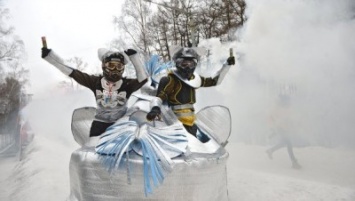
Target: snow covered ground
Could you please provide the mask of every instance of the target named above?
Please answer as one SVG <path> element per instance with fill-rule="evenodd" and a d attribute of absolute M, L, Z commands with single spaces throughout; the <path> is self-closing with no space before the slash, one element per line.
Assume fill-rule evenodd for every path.
<path fill-rule="evenodd" d="M 314 147 L 294 149 L 303 167 L 300 171 L 292 169 L 285 150 L 281 150 L 275 154 L 275 158 L 271 161 L 264 152 L 266 147 L 245 145 L 236 143 L 231 143 L 227 146 L 230 153 L 228 164 L 228 187 L 230 200 L 247 201 L 269 201 L 288 200 L 335 201 L 333 200 L 350 201 L 355 200 L 355 155 L 354 151 Z M 1 159 L 0 167 L 1 173 L 1 189 L 0 200 L 45 201 L 45 200 L 60 201 L 65 200 L 69 193 L 69 170 L 68 165 L 71 152 L 76 149 L 75 145 L 69 146 L 62 142 L 54 141 L 46 137 L 45 133 L 39 133 L 32 144 L 27 148 L 25 157 L 21 162 L 11 158 Z"/>
<path fill-rule="evenodd" d="M 350 201 L 355 200 L 355 151 L 338 148 L 331 149 L 319 147 L 313 147 L 295 148 L 295 154 L 303 168 L 299 170 L 292 169 L 285 148 L 275 152 L 273 161 L 269 159 L 264 151 L 268 148 L 264 146 L 246 145 L 241 143 L 231 142 L 227 145 L 230 156 L 227 169 L 228 173 L 228 181 L 229 197 L 231 201 L 281 201 L 288 200 L 335 201 L 333 200 Z M 44 100 L 33 101 L 31 108 L 37 108 L 40 104 L 42 109 L 31 117 L 36 135 L 33 142 L 26 148 L 23 158 L 20 162 L 17 158 L 0 158 L 0 201 L 64 201 L 69 194 L 69 161 L 71 153 L 79 147 L 74 140 L 70 132 L 70 114 L 73 108 L 77 108 L 80 98 L 90 94 L 80 94 L 65 98 L 66 101 L 61 100 L 59 96 L 55 96 L 57 103 L 61 102 L 55 107 Z M 44 123 L 42 119 L 49 120 Z"/>
<path fill-rule="evenodd" d="M 265 147 L 244 145 L 240 144 L 232 143 L 227 146 L 231 156 L 228 165 L 228 183 L 230 195 L 230 200 L 244 200 L 242 201 L 257 200 L 267 201 L 276 200 L 308 200 L 313 201 L 320 200 L 324 201 L 345 200 L 351 201 L 355 200 L 355 175 L 354 171 L 355 165 L 355 155 L 353 150 L 329 149 L 318 147 L 296 148 L 295 153 L 303 169 L 297 170 L 291 168 L 291 162 L 289 161 L 286 149 L 282 149 L 274 153 L 274 159 L 270 160 L 265 153 Z"/>

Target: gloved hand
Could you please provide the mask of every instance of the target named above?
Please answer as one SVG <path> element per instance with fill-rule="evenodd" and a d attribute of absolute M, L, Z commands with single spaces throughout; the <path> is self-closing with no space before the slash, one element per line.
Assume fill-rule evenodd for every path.
<path fill-rule="evenodd" d="M 47 56 L 48 56 L 48 55 L 50 52 L 52 50 L 45 47 L 43 47 L 41 48 L 42 52 L 41 57 L 44 58 Z"/>
<path fill-rule="evenodd" d="M 128 49 L 123 52 L 127 53 L 125 54 L 129 56 L 136 54 L 138 52 L 136 50 L 132 49 Z"/>
<path fill-rule="evenodd" d="M 151 121 L 155 119 L 155 118 L 160 116 L 161 112 L 160 108 L 158 106 L 154 106 L 151 110 L 147 115 L 147 117 L 146 115 L 147 120 Z"/>
<path fill-rule="evenodd" d="M 227 64 L 230 65 L 235 65 L 235 58 L 233 55 L 231 58 L 230 56 L 227 60 Z"/>

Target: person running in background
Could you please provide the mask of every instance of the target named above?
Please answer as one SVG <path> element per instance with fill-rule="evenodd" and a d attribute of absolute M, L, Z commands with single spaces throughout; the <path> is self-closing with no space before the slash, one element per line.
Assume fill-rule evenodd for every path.
<path fill-rule="evenodd" d="M 300 169 L 301 167 L 296 158 L 293 151 L 293 146 L 292 144 L 289 136 L 291 132 L 291 122 L 289 117 L 290 113 L 290 98 L 288 95 L 280 94 L 278 98 L 277 104 L 275 109 L 272 112 L 270 119 L 272 127 L 272 132 L 270 136 L 268 137 L 273 138 L 277 138 L 277 143 L 272 147 L 266 150 L 267 155 L 271 159 L 273 159 L 273 153 L 278 150 L 284 147 L 288 148 L 287 149 L 288 154 L 292 163 L 292 168 L 296 169 Z"/>

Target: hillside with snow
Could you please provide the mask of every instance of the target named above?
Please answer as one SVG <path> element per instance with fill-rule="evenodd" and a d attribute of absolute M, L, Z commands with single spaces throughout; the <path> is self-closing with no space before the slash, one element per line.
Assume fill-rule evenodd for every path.
<path fill-rule="evenodd" d="M 247 145 L 243 143 L 231 142 L 226 146 L 230 154 L 227 167 L 229 200 L 234 201 L 278 201 L 291 200 L 332 201 L 336 200 L 349 201 L 355 201 L 355 150 L 340 148 L 308 147 L 298 147 L 294 149 L 297 158 L 302 166 L 302 170 L 292 169 L 286 150 L 282 149 L 274 153 L 274 157 L 271 161 L 265 152 L 268 146 Z M 21 161 L 16 157 L 1 158 L 0 169 L 2 173 L 0 183 L 0 201 L 48 201 L 64 201 L 69 195 L 69 162 L 71 153 L 80 147 L 74 140 L 70 131 L 70 117 L 73 109 L 80 106 L 80 99 L 90 98 L 91 94 L 84 92 L 79 92 L 60 99 L 61 95 L 53 96 L 56 100 L 48 101 L 49 97 L 32 102 L 28 109 L 29 111 L 42 108 L 35 113 L 31 113 L 32 125 L 36 135 L 33 141 L 25 150 Z"/>
<path fill-rule="evenodd" d="M 354 151 L 335 149 L 328 149 L 317 147 L 311 147 L 295 149 L 303 168 L 299 170 L 292 169 L 286 151 L 282 150 L 275 154 L 275 158 L 271 161 L 264 152 L 266 147 L 245 145 L 236 143 L 229 143 L 228 148 L 230 155 L 227 168 L 228 176 L 228 184 L 229 200 L 234 201 L 276 201 L 291 200 L 332 201 L 336 200 L 349 201 L 355 200 L 355 155 Z M 75 150 L 76 146 L 69 146 L 62 142 L 46 138 L 44 133 L 38 135 L 30 146 L 26 150 L 25 158 L 21 162 L 12 158 L 1 159 L 0 167 L 2 172 L 1 180 L 1 200 L 43 201 L 47 200 L 60 201 L 65 200 L 69 194 L 69 161 L 71 152 Z"/>

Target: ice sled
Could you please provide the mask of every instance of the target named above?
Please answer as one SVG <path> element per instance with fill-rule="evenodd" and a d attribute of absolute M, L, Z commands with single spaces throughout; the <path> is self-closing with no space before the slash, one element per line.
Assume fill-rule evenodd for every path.
<path fill-rule="evenodd" d="M 169 151 L 173 165 L 170 171 L 165 175 L 162 183 L 157 186 L 152 185 L 153 192 L 147 195 L 146 190 L 147 178 L 144 162 L 146 158 L 139 147 L 127 148 L 122 156 L 121 162 L 113 171 L 109 171 L 102 162 L 102 155 L 109 154 L 105 149 L 97 149 L 98 145 L 106 137 L 102 136 L 98 139 L 89 138 L 89 130 L 95 114 L 95 107 L 85 107 L 74 110 L 72 118 L 72 130 L 74 139 L 81 147 L 72 153 L 70 161 L 70 192 L 69 201 L 91 201 L 130 200 L 134 201 L 145 200 L 178 201 L 182 200 L 197 201 L 228 201 L 227 176 L 226 163 L 229 155 L 225 148 L 231 131 L 231 119 L 229 109 L 223 106 L 210 106 L 200 110 L 196 115 L 197 119 L 196 123 L 205 140 L 198 139 L 184 130 L 181 136 L 186 136 L 186 146 L 183 139 L 178 146 L 185 147 L 184 153 L 178 154 Z M 117 124 L 122 125 L 126 122 L 132 122 L 142 130 L 152 128 L 176 129 L 182 126 L 170 109 L 166 107 L 162 120 L 156 124 L 145 120 L 148 97 L 136 96 L 138 100 L 125 117 L 119 120 Z M 160 159 L 156 163 L 163 163 Z"/>

